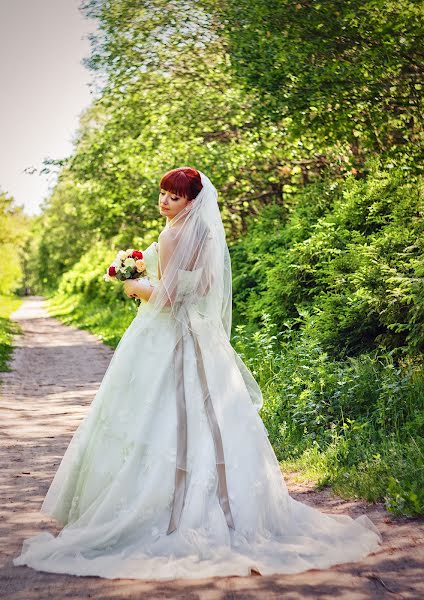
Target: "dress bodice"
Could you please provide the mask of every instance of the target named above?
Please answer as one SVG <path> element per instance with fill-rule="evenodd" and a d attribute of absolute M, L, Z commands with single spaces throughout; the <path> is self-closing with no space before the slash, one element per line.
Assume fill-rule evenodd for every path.
<path fill-rule="evenodd" d="M 143 252 L 143 259 L 145 263 L 147 272 L 147 276 L 154 285 L 158 280 L 158 261 L 159 263 L 158 252 L 159 250 L 157 242 L 153 242 L 151 245 L 146 248 Z"/>
<path fill-rule="evenodd" d="M 177 300 L 182 300 L 183 296 L 193 292 L 196 288 L 202 271 L 201 267 L 192 271 L 178 270 L 177 285 Z M 147 276 L 154 286 L 159 281 L 158 274 L 159 252 L 159 244 L 154 242 L 143 251 L 143 259 L 145 263 L 147 272 Z"/>

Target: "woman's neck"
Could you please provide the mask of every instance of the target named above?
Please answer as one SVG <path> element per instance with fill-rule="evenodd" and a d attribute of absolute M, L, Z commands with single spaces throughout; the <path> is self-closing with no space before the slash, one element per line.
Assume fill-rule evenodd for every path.
<path fill-rule="evenodd" d="M 175 215 L 171 220 L 167 215 L 166 220 L 166 228 L 179 228 L 183 223 L 185 219 L 186 214 L 185 216 L 184 214 L 179 217 L 180 213 L 177 213 L 177 215 Z"/>

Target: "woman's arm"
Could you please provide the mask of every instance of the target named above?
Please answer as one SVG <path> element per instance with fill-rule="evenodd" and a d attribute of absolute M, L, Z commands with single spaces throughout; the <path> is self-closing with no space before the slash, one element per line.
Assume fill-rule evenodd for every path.
<path fill-rule="evenodd" d="M 177 245 L 177 239 L 173 232 L 169 230 L 163 230 L 159 236 L 160 243 L 159 246 L 158 273 L 158 278 L 161 279 L 172 256 L 176 249 Z"/>
<path fill-rule="evenodd" d="M 162 279 L 162 275 L 166 270 L 168 264 L 172 256 L 175 251 L 177 244 L 177 240 L 173 232 L 169 230 L 163 230 L 159 236 L 159 240 L 160 242 L 159 246 L 158 269 L 158 280 Z M 170 307 L 174 302 L 175 290 L 171 293 L 171 297 L 168 297 L 164 305 Z"/>

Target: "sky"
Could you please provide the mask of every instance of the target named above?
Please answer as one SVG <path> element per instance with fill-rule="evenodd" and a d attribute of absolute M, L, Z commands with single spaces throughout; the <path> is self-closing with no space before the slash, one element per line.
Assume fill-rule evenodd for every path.
<path fill-rule="evenodd" d="M 54 185 L 57 176 L 38 174 L 43 167 L 42 161 L 47 158 L 60 159 L 70 155 L 73 150 L 73 139 L 79 124 L 79 115 L 95 98 L 94 81 L 95 75 L 81 63 L 82 59 L 89 56 L 90 45 L 87 34 L 95 31 L 96 22 L 85 18 L 79 10 L 81 0 L 0 0 L 0 190 L 15 199 L 15 203 L 23 207 L 26 215 L 40 214 L 40 205 Z M 25 169 L 36 170 L 34 175 L 24 173 Z"/>

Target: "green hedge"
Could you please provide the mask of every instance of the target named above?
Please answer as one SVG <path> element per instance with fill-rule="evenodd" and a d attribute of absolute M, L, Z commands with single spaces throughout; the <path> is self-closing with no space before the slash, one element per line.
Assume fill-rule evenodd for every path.
<path fill-rule="evenodd" d="M 282 209 L 273 205 L 264 210 L 259 221 L 253 223 L 246 237 L 232 248 L 236 319 L 259 324 L 262 313 L 267 313 L 281 329 L 287 320 L 305 328 L 309 334 L 334 356 L 353 355 L 381 347 L 401 353 L 416 354 L 424 350 L 424 262 L 423 257 L 424 235 L 423 182 L 408 181 L 402 168 L 380 171 L 377 162 L 372 162 L 370 175 L 357 181 L 352 175 L 339 185 L 331 181 L 309 186 L 293 205 Z"/>

